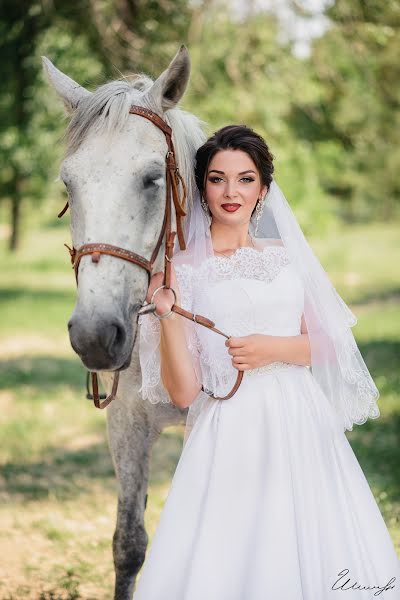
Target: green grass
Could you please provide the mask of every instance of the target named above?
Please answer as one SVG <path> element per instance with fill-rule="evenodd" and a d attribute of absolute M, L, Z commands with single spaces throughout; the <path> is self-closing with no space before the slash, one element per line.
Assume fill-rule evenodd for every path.
<path fill-rule="evenodd" d="M 4 239 L 0 240 L 0 266 L 1 278 L 0 301 L 0 421 L 1 439 L 0 458 L 2 469 L 0 484 L 0 599 L 69 600 L 80 598 L 102 600 L 112 598 L 113 570 L 111 543 L 116 514 L 117 488 L 106 438 L 105 415 L 85 399 L 85 371 L 69 345 L 66 326 L 75 299 L 75 280 L 63 242 L 70 244 L 67 223 L 36 216 L 33 222 L 25 221 L 23 244 L 16 256 L 6 253 Z M 354 429 L 347 436 L 366 475 L 397 549 L 400 554 L 400 400 L 399 395 L 400 317 L 399 304 L 400 284 L 396 265 L 400 264 L 399 223 L 383 225 L 366 225 L 333 231 L 331 236 L 312 240 L 312 245 L 341 295 L 356 313 L 358 320 L 353 332 L 380 391 L 381 418 Z M 149 494 L 145 518 L 151 541 L 182 446 L 182 428 L 167 429 L 153 448 Z"/>

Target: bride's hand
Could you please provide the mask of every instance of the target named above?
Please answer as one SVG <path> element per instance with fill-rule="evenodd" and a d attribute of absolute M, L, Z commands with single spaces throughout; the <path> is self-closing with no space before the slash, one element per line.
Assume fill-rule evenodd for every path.
<path fill-rule="evenodd" d="M 156 313 L 159 315 L 169 311 L 175 302 L 175 299 L 172 291 L 168 289 L 164 288 L 157 292 L 154 298 L 154 303 L 156 307 Z M 152 275 L 146 297 L 146 301 L 150 302 L 152 295 L 157 288 L 163 285 L 163 272 L 158 272 Z M 176 275 L 173 264 L 171 262 L 171 272 L 170 287 L 174 289 L 177 297 L 176 304 L 180 305 L 180 295 Z"/>
<path fill-rule="evenodd" d="M 261 334 L 253 334 L 248 336 L 236 337 L 232 337 L 224 343 L 229 348 L 228 352 L 232 357 L 232 366 L 239 370 L 245 370 L 258 368 L 271 363 L 275 361 L 275 345 L 276 341 L 273 336 Z"/>

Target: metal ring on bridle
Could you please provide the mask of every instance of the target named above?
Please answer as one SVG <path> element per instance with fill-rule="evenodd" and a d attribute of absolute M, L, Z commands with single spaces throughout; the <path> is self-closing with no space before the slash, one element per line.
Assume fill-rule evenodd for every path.
<path fill-rule="evenodd" d="M 170 284 L 170 271 L 172 260 L 174 236 L 178 237 L 180 250 L 186 250 L 185 236 L 181 220 L 186 216 L 185 205 L 187 197 L 187 187 L 175 161 L 171 127 L 156 113 L 142 106 L 132 105 L 129 109 L 129 113 L 141 116 L 149 120 L 164 133 L 168 147 L 168 151 L 166 155 L 166 199 L 164 222 L 151 256 L 150 260 L 128 249 L 102 242 L 83 244 L 78 250 L 74 246 L 70 248 L 66 245 L 69 251 L 72 265 L 74 269 L 76 282 L 78 285 L 78 271 L 81 257 L 85 255 L 92 255 L 92 262 L 97 263 L 103 254 L 128 261 L 146 270 L 150 278 L 154 264 L 159 254 L 165 236 L 164 282 Z M 192 313 L 176 304 L 177 297 L 174 289 L 164 284 L 155 290 L 151 298 L 151 305 L 144 300 L 141 304 L 136 316 L 136 321 L 139 326 L 139 316 L 149 313 L 155 314 L 161 320 L 174 312 L 203 326 L 229 339 L 230 337 L 215 327 L 215 323 L 203 316 Z M 111 392 L 101 403 L 98 387 L 97 372 L 91 372 L 94 404 L 97 408 L 103 409 L 116 397 L 120 371 L 114 371 L 114 379 Z M 171 310 L 163 315 L 157 315 L 153 301 L 156 293 L 162 288 L 171 289 L 175 298 L 175 303 L 171 306 Z M 217 400 L 224 400 L 232 397 L 240 386 L 243 376 L 243 371 L 238 370 L 237 380 L 231 391 L 225 397 L 219 397 L 202 386 L 202 390 Z M 175 207 L 176 223 L 176 231 L 171 231 L 171 212 Z M 62 217 L 69 205 L 68 201 L 58 216 Z M 179 184 L 182 188 L 183 198 L 179 194 Z M 136 327 L 133 348 L 139 328 Z"/>
<path fill-rule="evenodd" d="M 174 304 L 176 304 L 177 296 L 175 291 L 174 288 L 168 287 L 165 285 L 163 285 L 159 287 L 153 292 L 150 302 L 152 305 L 154 302 L 154 298 L 157 292 L 162 289 L 164 288 L 168 289 L 172 291 L 174 295 Z M 155 316 L 163 318 L 169 315 L 172 311 L 173 310 L 168 311 L 162 315 L 158 315 L 154 308 L 154 312 Z"/>

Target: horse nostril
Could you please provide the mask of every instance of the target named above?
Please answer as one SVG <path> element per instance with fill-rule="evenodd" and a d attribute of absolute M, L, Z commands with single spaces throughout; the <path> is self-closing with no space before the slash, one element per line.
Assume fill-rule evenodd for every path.
<path fill-rule="evenodd" d="M 112 322 L 107 328 L 104 332 L 103 339 L 103 344 L 105 349 L 111 354 L 113 350 L 116 351 L 124 344 L 126 338 L 126 334 L 125 329 L 121 323 L 117 322 Z"/>
<path fill-rule="evenodd" d="M 102 315 L 102 318 L 93 319 L 89 314 L 81 313 L 83 314 L 71 316 L 68 322 L 69 336 L 71 345 L 74 350 L 81 358 L 87 367 L 99 369 L 103 367 L 107 369 L 110 364 L 113 365 L 118 361 L 122 362 L 128 349 L 129 333 L 129 323 L 122 318 L 114 315 Z"/>
<path fill-rule="evenodd" d="M 115 325 L 116 329 L 115 342 L 116 347 L 119 347 L 124 344 L 126 337 L 126 335 L 125 328 L 119 323 Z"/>

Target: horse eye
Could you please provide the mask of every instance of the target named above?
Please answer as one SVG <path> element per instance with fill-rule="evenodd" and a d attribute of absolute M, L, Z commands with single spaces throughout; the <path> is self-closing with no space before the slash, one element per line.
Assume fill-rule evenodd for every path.
<path fill-rule="evenodd" d="M 70 179 L 65 173 L 60 175 L 59 174 L 59 179 L 66 188 L 68 188 L 69 187 Z"/>
<path fill-rule="evenodd" d="M 62 178 L 60 178 L 65 188 L 65 190 L 64 190 L 68 195 L 69 197 L 70 193 L 70 189 L 69 182 Z"/>

